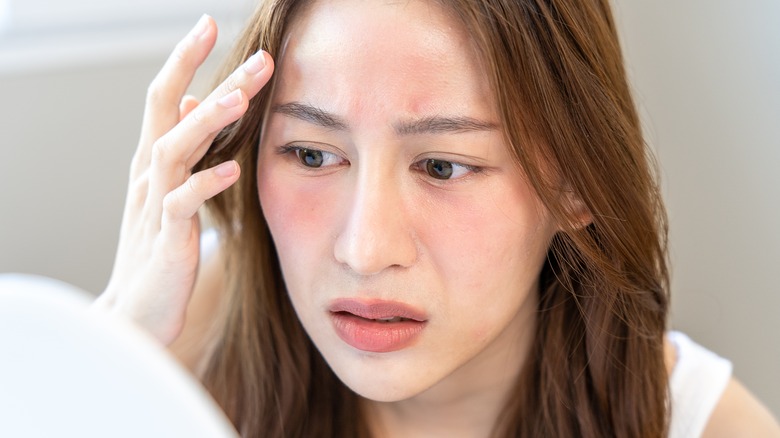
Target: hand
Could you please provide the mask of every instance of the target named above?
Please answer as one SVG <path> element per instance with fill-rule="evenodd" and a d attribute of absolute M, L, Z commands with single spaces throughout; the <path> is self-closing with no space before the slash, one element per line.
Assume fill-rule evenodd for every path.
<path fill-rule="evenodd" d="M 126 316 L 144 328 L 166 345 L 173 341 L 180 333 L 184 323 L 186 308 L 194 287 L 198 267 L 200 230 L 197 213 L 205 201 L 228 188 L 238 180 L 240 172 L 238 164 L 232 160 L 192 175 L 192 168 L 202 158 L 221 129 L 240 118 L 247 110 L 249 101 L 269 79 L 273 70 L 273 61 L 267 53 L 260 52 L 252 56 L 202 102 L 184 94 L 196 71 L 212 49 L 216 40 L 217 29 L 213 19 L 205 15 L 195 27 L 178 45 L 149 87 L 140 141 L 131 166 L 130 181 L 114 268 L 107 288 L 94 305 Z"/>

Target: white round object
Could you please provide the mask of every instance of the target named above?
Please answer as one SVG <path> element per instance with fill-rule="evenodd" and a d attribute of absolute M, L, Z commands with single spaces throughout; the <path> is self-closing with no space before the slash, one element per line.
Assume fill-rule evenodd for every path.
<path fill-rule="evenodd" d="M 170 356 L 163 347 L 139 329 L 128 323 L 89 308 L 90 297 L 65 284 L 41 277 L 0 274 L 0 436 L 5 437 L 237 437 L 236 431 L 202 386 Z"/>

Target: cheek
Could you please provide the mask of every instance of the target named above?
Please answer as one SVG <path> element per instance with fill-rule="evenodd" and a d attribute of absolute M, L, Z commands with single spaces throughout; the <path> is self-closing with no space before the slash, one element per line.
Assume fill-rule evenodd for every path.
<path fill-rule="evenodd" d="M 330 210 L 324 207 L 332 202 L 326 194 L 328 189 L 310 184 L 302 184 L 300 176 L 293 176 L 278 170 L 273 165 L 265 164 L 261 162 L 258 168 L 258 190 L 261 206 L 280 257 L 287 260 L 291 257 L 303 257 L 313 250 L 320 247 L 317 243 L 327 238 Z"/>
<path fill-rule="evenodd" d="M 533 196 L 523 190 L 508 190 L 484 190 L 480 195 L 458 203 L 443 200 L 426 214 L 427 230 L 423 239 L 445 275 L 458 281 L 462 289 L 468 290 L 471 295 L 487 294 L 498 289 L 502 290 L 513 285 L 521 287 L 536 280 L 552 233 L 547 218 L 541 214 Z"/>
<path fill-rule="evenodd" d="M 454 317 L 461 321 L 469 321 L 465 335 L 472 341 L 478 343 L 490 338 L 517 315 L 519 309 L 536 290 L 540 271 L 546 257 L 547 248 L 555 228 L 531 191 L 521 184 L 498 184 L 482 192 L 483 196 L 473 197 L 452 210 L 443 205 L 437 210 L 443 213 L 434 221 L 441 226 L 427 228 L 426 243 L 434 263 L 447 284 L 448 306 L 455 311 Z M 451 202 L 445 205 L 456 205 Z"/>
<path fill-rule="evenodd" d="M 323 214 L 328 201 L 323 192 L 322 187 L 310 184 L 296 184 L 296 178 L 292 178 L 284 172 L 278 170 L 275 165 L 261 162 L 258 167 L 257 186 L 261 206 L 267 222 L 275 241 L 297 240 L 312 237 L 323 233 L 319 232 L 324 229 L 326 215 Z"/>

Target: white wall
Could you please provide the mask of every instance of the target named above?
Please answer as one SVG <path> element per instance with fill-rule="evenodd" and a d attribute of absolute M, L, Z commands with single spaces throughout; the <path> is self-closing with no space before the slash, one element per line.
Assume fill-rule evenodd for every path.
<path fill-rule="evenodd" d="M 94 292 L 104 289 L 113 262 L 127 181 L 129 163 L 136 146 L 147 85 L 157 72 L 172 48 L 205 11 L 215 17 L 220 25 L 217 47 L 197 76 L 190 90 L 196 96 L 205 96 L 219 62 L 236 36 L 252 7 L 250 0 L 199 0 L 193 4 L 211 6 L 196 10 L 183 9 L 182 18 L 167 20 L 170 10 L 163 7 L 148 15 L 149 23 L 138 20 L 141 14 L 107 14 L 105 26 L 97 26 L 100 10 L 87 9 L 98 0 L 70 0 L 82 14 L 83 27 L 71 27 L 66 14 L 60 26 L 53 22 L 57 14 L 41 15 L 39 20 L 52 26 L 36 28 L 36 10 L 28 2 L 51 3 L 59 0 L 11 0 L 11 17 L 0 20 L 8 25 L 0 31 L 0 272 L 29 272 L 55 277 Z M 110 5 L 121 0 L 104 0 Z M 144 0 L 147 7 L 155 2 Z"/>
<path fill-rule="evenodd" d="M 649 142 L 658 152 L 671 224 L 671 247 L 674 266 L 672 326 L 683 330 L 708 347 L 734 360 L 736 374 L 776 412 L 780 414 L 780 350 L 779 331 L 780 289 L 775 278 L 780 267 L 780 17 L 780 3 L 775 0 L 656 0 L 652 1 L 618 0 L 616 6 L 633 83 L 645 118 Z M 29 49 L 16 59 L 33 59 L 27 66 L 12 62 L 0 36 L 0 66 L 12 66 L 0 70 L 0 271 L 32 272 L 52 276 L 93 291 L 101 290 L 108 278 L 116 242 L 129 159 L 135 147 L 146 85 L 156 72 L 173 41 L 164 36 L 141 47 L 124 37 L 124 48 L 95 58 L 98 48 L 58 61 Z M 210 78 L 206 71 L 195 88 L 203 93 Z"/>

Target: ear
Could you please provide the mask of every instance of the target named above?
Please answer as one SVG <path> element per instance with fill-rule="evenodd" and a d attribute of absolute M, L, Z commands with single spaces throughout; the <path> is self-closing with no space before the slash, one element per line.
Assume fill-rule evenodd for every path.
<path fill-rule="evenodd" d="M 593 222 L 593 216 L 589 208 L 573 190 L 568 188 L 563 193 L 562 200 L 568 219 L 567 223 L 562 225 L 560 231 L 578 231 L 583 229 Z"/>

